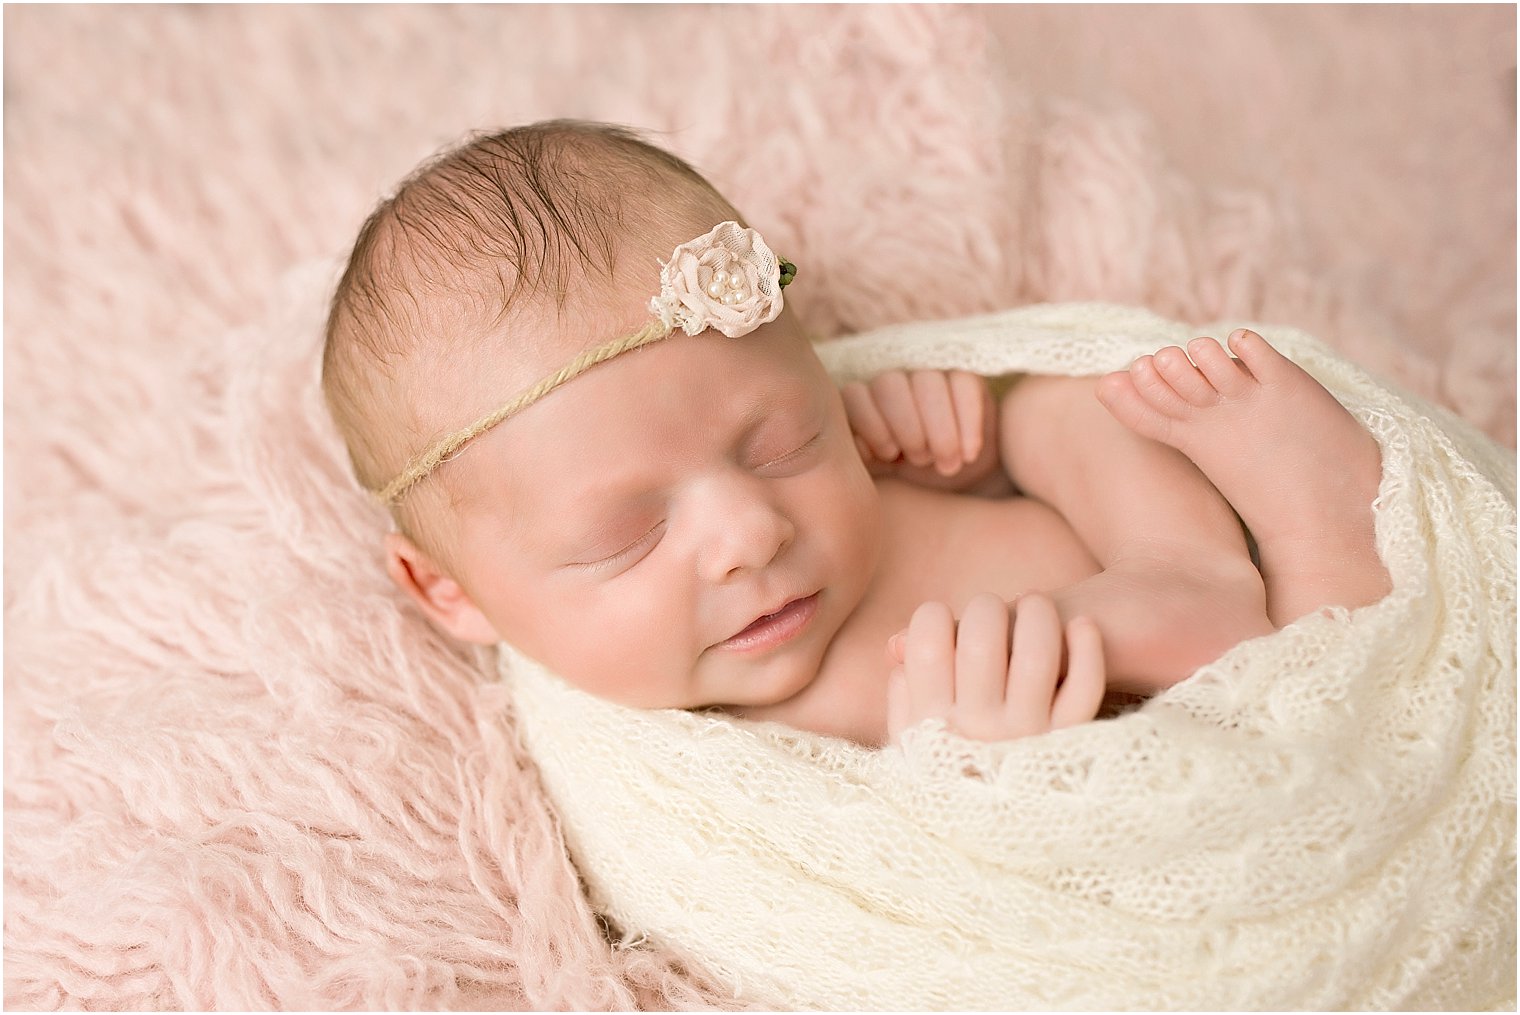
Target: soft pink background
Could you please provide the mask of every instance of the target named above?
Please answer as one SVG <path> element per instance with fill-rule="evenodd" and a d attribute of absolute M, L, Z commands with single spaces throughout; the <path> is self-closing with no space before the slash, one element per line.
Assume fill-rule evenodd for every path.
<path fill-rule="evenodd" d="M 582 901 L 549 813 L 483 658 L 445 645 L 389 591 L 375 552 L 381 522 L 348 483 L 314 387 L 320 307 L 332 265 L 375 200 L 418 160 L 472 128 L 569 115 L 646 126 L 704 169 L 802 270 L 795 304 L 821 337 L 919 317 L 950 317 L 1050 299 L 1137 302 L 1183 320 L 1238 318 L 1302 325 L 1392 382 L 1453 408 L 1508 447 L 1515 441 L 1515 11 L 1508 7 L 496 7 L 12 8 L 5 9 L 5 997 L 8 1007 L 733 1007 L 723 990 L 656 947 L 612 948 Z"/>

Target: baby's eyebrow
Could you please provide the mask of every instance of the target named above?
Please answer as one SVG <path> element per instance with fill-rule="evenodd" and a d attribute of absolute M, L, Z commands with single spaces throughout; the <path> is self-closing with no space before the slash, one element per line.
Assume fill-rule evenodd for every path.
<path fill-rule="evenodd" d="M 776 406 L 758 398 L 746 411 L 735 430 L 735 434 L 728 447 L 743 447 L 753 440 L 756 432 L 770 417 L 776 414 Z"/>

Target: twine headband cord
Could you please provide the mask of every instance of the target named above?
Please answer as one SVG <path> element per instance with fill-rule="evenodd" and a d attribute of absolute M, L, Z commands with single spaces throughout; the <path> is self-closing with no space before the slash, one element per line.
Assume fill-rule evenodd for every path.
<path fill-rule="evenodd" d="M 639 330 L 586 351 L 472 425 L 441 437 L 413 459 L 400 474 L 371 495 L 387 509 L 397 503 L 410 489 L 479 436 L 593 366 L 624 353 L 669 337 L 677 327 L 693 336 L 710 327 L 730 338 L 739 338 L 780 315 L 784 301 L 782 290 L 796 275 L 795 265 L 775 255 L 756 231 L 727 220 L 703 236 L 676 247 L 670 261 L 661 263 L 661 292 L 649 302 L 652 319 Z"/>

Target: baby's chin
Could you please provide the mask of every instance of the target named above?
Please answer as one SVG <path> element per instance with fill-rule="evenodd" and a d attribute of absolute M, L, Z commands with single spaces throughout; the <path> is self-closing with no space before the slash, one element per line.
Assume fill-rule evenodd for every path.
<path fill-rule="evenodd" d="M 699 664 L 699 686 L 711 700 L 705 705 L 729 709 L 763 708 L 780 705 L 804 693 L 818 677 L 825 654 L 839 626 L 840 618 L 836 616 L 838 604 L 828 602 L 829 589 L 825 589 L 820 597 L 820 607 L 809 628 L 797 642 L 770 656 L 756 659 L 730 655 L 717 648 L 709 649 Z"/>
<path fill-rule="evenodd" d="M 789 659 L 775 661 L 761 672 L 753 675 L 726 697 L 731 700 L 712 703 L 727 708 L 760 708 L 779 705 L 790 700 L 805 691 L 819 674 L 819 661 L 815 659 Z"/>
<path fill-rule="evenodd" d="M 638 666 L 625 663 L 612 674 L 600 668 L 590 672 L 572 665 L 556 666 L 553 659 L 543 660 L 546 667 L 577 689 L 615 704 L 636 709 L 730 709 L 778 704 L 803 692 L 817 675 L 822 652 L 799 653 L 747 666 L 732 659 L 710 658 L 710 649 L 681 680 L 679 664 Z"/>

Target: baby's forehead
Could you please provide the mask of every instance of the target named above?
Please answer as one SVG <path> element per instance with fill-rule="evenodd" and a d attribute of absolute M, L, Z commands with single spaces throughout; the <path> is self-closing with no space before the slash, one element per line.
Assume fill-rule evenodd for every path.
<path fill-rule="evenodd" d="M 638 311 L 609 312 L 607 308 L 580 299 L 560 311 L 548 301 L 524 301 L 508 314 L 479 307 L 455 308 L 433 321 L 426 340 L 417 342 L 397 369 L 413 427 L 421 440 L 459 429 L 564 367 L 580 353 L 637 322 Z"/>
<path fill-rule="evenodd" d="M 568 496 L 637 488 L 644 477 L 656 474 L 673 475 L 687 465 L 711 461 L 714 456 L 779 450 L 771 445 L 788 440 L 827 409 L 827 391 L 820 388 L 817 377 L 783 348 L 781 336 L 729 339 L 707 333 L 695 337 L 677 336 L 600 364 L 520 412 L 483 439 L 488 460 L 500 459 L 504 482 L 515 488 L 544 485 Z"/>
<path fill-rule="evenodd" d="M 657 235 L 619 234 L 605 270 L 575 264 L 566 270 L 565 289 L 517 291 L 506 305 L 500 302 L 497 279 L 485 278 L 457 293 L 446 287 L 447 299 L 428 299 L 425 286 L 420 301 L 427 305 L 428 341 L 418 343 L 407 369 L 416 432 L 451 432 L 495 410 L 499 405 L 573 363 L 576 357 L 621 336 L 632 336 L 651 323 L 651 300 L 662 291 L 661 263 L 677 243 L 686 242 L 703 218 L 689 214 L 664 223 Z M 592 372 L 623 369 L 626 361 L 645 352 L 641 349 L 596 366 Z M 710 345 L 729 341 L 713 331 L 701 337 Z M 479 411 L 465 419 L 461 408 L 472 405 Z"/>
<path fill-rule="evenodd" d="M 600 365 L 522 412 L 522 427 L 557 438 L 556 447 L 574 446 L 646 453 L 722 440 L 727 436 L 741 436 L 768 419 L 788 417 L 811 409 L 817 401 L 811 375 L 786 360 L 750 355 L 734 340 L 702 336 L 662 351 L 642 350 Z"/>

